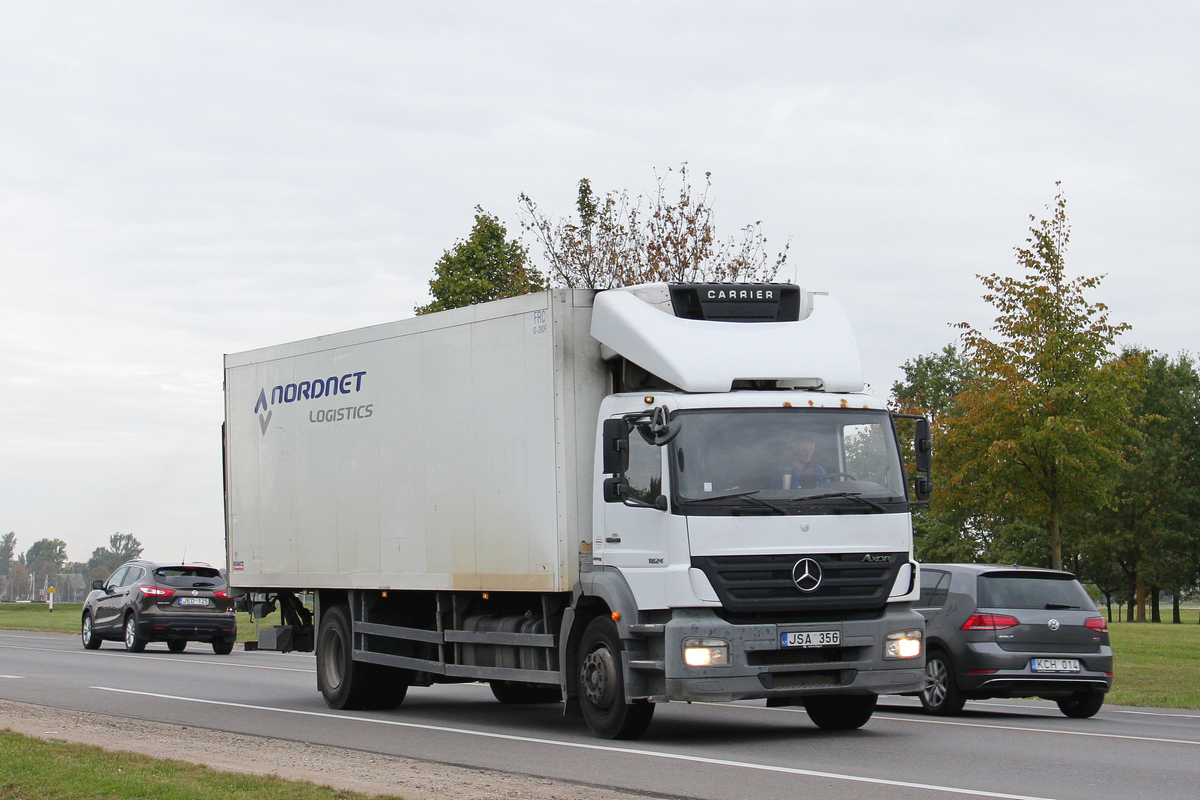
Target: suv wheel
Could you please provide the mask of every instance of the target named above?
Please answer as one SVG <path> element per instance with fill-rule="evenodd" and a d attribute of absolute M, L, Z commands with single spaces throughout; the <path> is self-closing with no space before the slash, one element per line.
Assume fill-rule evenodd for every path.
<path fill-rule="evenodd" d="M 182 653 L 186 649 L 187 641 L 186 639 L 169 639 L 167 643 L 168 650 L 173 653 Z"/>
<path fill-rule="evenodd" d="M 101 646 L 102 640 L 95 632 L 91 613 L 86 611 L 82 616 L 81 631 L 81 637 L 83 646 L 87 649 L 95 650 Z"/>
<path fill-rule="evenodd" d="M 212 645 L 215 655 L 227 655 L 232 652 L 234 645 L 234 639 L 221 640 L 213 640 Z"/>
<path fill-rule="evenodd" d="M 1104 693 L 1082 692 L 1077 692 L 1066 698 L 1058 700 L 1057 704 L 1062 712 L 1068 717 L 1075 718 L 1089 718 L 1095 715 L 1102 707 L 1105 697 Z"/>
<path fill-rule="evenodd" d="M 137 620 L 135 614 L 131 613 L 125 617 L 124 628 L 124 641 L 127 651 L 136 653 L 144 651 L 147 641 L 138 631 Z"/>
<path fill-rule="evenodd" d="M 931 651 L 926 662 L 926 684 L 920 693 L 920 701 L 925 711 L 937 715 L 955 715 L 961 712 L 965 704 L 965 699 L 958 690 L 951 661 L 943 651 Z"/>

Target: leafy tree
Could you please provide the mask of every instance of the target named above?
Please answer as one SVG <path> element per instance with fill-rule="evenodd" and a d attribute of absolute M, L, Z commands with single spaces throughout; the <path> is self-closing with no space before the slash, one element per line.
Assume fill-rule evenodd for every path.
<path fill-rule="evenodd" d="M 988 517 L 1019 522 L 1012 544 L 1037 555 L 1035 560 L 1060 569 L 1063 563 L 1062 535 L 1064 515 L 1108 500 L 1109 486 L 1121 463 L 1123 445 L 1134 434 L 1128 419 L 1136 397 L 1141 361 L 1135 358 L 1113 358 L 1109 350 L 1128 325 L 1109 322 L 1105 305 L 1088 301 L 1084 294 L 1098 285 L 1101 278 L 1067 278 L 1064 258 L 1069 236 L 1065 199 L 1060 189 L 1046 220 L 1033 217 L 1027 246 L 1014 248 L 1024 277 L 979 276 L 988 291 L 983 297 L 1000 312 L 993 325 L 995 338 L 962 322 L 964 352 L 975 372 L 953 404 L 941 450 L 945 492 L 956 507 L 976 509 Z"/>
<path fill-rule="evenodd" d="M 432 302 L 414 309 L 418 315 L 534 292 L 546 288 L 543 276 L 528 266 L 528 251 L 517 240 L 505 241 L 508 232 L 498 219 L 477 206 L 474 227 L 466 240 L 458 242 L 440 258 L 435 267 L 434 277 L 429 283 Z"/>
<path fill-rule="evenodd" d="M 0 574 L 7 574 L 11 563 L 12 563 L 16 545 L 16 533 L 11 531 L 0 538 Z"/>
<path fill-rule="evenodd" d="M 932 353 L 907 361 L 901 368 L 905 378 L 892 384 L 892 405 L 906 413 L 923 414 L 929 416 L 936 427 L 940 418 L 951 406 L 964 387 L 975 376 L 972 366 L 954 344 L 948 344 L 938 353 Z"/>
<path fill-rule="evenodd" d="M 102 579 L 108 577 L 118 566 L 126 561 L 138 558 L 142 555 L 143 547 L 140 542 L 131 534 L 122 534 L 118 532 L 110 536 L 108 547 L 101 547 L 95 548 L 84 568 L 84 572 L 89 580 Z"/>
<path fill-rule="evenodd" d="M 41 539 L 34 543 L 26 553 L 25 564 L 30 570 L 36 574 L 60 573 L 67 560 L 66 543 L 59 539 Z"/>
<path fill-rule="evenodd" d="M 131 534 L 124 534 L 117 532 L 110 536 L 109 543 L 109 548 L 119 563 L 139 558 L 143 552 L 143 547 L 139 540 Z"/>
<path fill-rule="evenodd" d="M 630 202 L 627 191 L 611 191 L 599 198 L 586 178 L 579 180 L 576 207 L 578 219 L 553 221 L 526 195 L 521 193 L 522 226 L 538 240 L 548 261 L 551 282 L 559 286 L 600 289 L 646 282 L 771 281 L 786 262 L 789 244 L 772 260 L 761 230 L 761 221 L 742 226 L 740 239 L 721 240 L 716 235 L 714 210 L 708 199 L 712 173 L 705 173 L 705 187 L 697 193 L 692 187 L 686 162 L 675 173 L 679 180 L 678 193 L 672 201 L 665 176 L 658 176 L 656 197 Z"/>

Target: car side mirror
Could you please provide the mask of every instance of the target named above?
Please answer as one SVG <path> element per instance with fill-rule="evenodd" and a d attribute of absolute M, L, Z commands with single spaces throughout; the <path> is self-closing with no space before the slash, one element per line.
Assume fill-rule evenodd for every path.
<path fill-rule="evenodd" d="M 94 580 L 92 583 L 92 590 L 104 590 L 104 581 L 100 580 Z"/>

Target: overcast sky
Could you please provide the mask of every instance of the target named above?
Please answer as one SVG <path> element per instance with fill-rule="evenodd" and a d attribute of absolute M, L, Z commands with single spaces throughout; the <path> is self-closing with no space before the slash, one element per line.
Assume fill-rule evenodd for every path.
<path fill-rule="evenodd" d="M 470 230 L 478 204 L 519 233 L 517 195 L 524 191 L 555 216 L 571 213 L 577 180 L 588 176 L 596 189 L 652 193 L 655 175 L 686 161 L 695 174 L 711 171 L 718 229 L 727 235 L 759 219 L 772 247 L 792 242 L 787 279 L 838 295 L 854 322 L 872 390 L 885 398 L 903 362 L 954 341 L 956 321 L 987 327 L 995 314 L 982 301 L 978 273 L 1015 274 L 1014 251 L 1062 183 L 1074 232 L 1067 264 L 1073 275 L 1107 275 L 1092 297 L 1134 328 L 1124 339 L 1171 354 L 1197 350 L 1200 88 L 1200 7 L 1193 3 L 1062 2 L 464 3 L 56 3 L 8 1 L 0 11 L 0 532 L 15 531 L 22 552 L 39 538 L 63 538 L 71 560 L 84 560 L 114 532 L 134 534 L 150 558 L 224 561 L 220 439 L 223 354 L 409 316 L 426 295 L 434 261 Z"/>

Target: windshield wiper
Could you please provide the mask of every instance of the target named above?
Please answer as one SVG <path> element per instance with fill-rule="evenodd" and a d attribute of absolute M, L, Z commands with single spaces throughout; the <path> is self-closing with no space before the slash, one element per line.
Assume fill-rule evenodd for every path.
<path fill-rule="evenodd" d="M 770 509 L 779 514 L 785 515 L 788 513 L 784 509 L 774 504 L 755 496 L 759 490 L 750 490 L 752 491 L 737 492 L 728 494 L 712 496 L 687 500 L 688 503 L 699 503 L 731 499 L 739 499 L 748 501 Z"/>
<path fill-rule="evenodd" d="M 884 506 L 863 496 L 861 492 L 834 492 L 796 498 L 797 502 L 803 502 L 812 500 L 816 500 L 840 498 L 846 498 L 854 500 L 867 505 L 880 512 L 885 512 L 886 510 Z"/>

